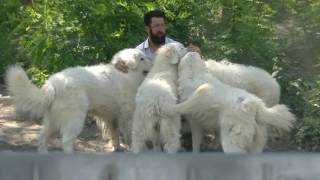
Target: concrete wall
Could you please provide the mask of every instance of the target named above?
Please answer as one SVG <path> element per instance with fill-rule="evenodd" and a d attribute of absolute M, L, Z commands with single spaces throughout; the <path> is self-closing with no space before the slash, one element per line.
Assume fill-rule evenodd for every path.
<path fill-rule="evenodd" d="M 0 180 L 320 180 L 320 154 L 274 154 L 250 155 L 227 155 L 220 153 L 205 153 L 197 154 L 181 153 L 173 155 L 159 154 L 144 154 L 136 155 L 128 153 L 118 153 L 96 154 L 77 153 L 73 154 L 55 153 L 44 154 L 28 153 L 0 152 Z"/>

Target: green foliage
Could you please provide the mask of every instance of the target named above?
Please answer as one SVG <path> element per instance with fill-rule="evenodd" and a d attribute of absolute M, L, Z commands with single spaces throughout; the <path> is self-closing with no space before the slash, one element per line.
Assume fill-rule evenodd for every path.
<path fill-rule="evenodd" d="M 318 50 L 320 47 L 320 39 L 318 35 L 320 27 L 320 14 L 320 3 L 316 0 L 309 1 L 299 1 L 287 3 L 280 6 L 284 12 L 286 19 L 279 20 L 290 27 L 288 31 L 293 34 L 287 38 L 291 43 L 279 43 L 283 46 L 278 48 L 282 51 L 281 61 L 275 62 L 275 69 L 279 69 L 277 77 L 282 87 L 282 102 L 289 104 L 293 112 L 297 115 L 298 119 L 295 129 L 292 134 L 292 144 L 298 149 L 313 151 L 319 150 L 320 136 L 319 130 L 320 114 L 320 95 L 320 77 L 317 68 L 320 58 L 320 53 Z M 280 17 L 282 13 L 278 11 L 275 17 Z"/>
<path fill-rule="evenodd" d="M 265 4 L 260 1 L 247 1 L 243 2 L 237 1 L 232 1 L 228 7 L 224 7 L 224 9 L 227 9 L 225 13 L 226 19 L 223 20 L 221 25 L 224 25 L 227 31 L 223 31 L 218 37 L 218 41 L 222 46 L 218 46 L 217 51 L 223 51 L 223 55 L 227 57 L 236 62 L 255 65 L 263 67 L 269 71 L 271 71 L 272 64 L 271 60 L 276 56 L 276 52 L 274 48 L 274 43 L 272 40 L 272 25 L 270 19 L 272 16 L 272 11 L 268 4 Z M 218 48 L 222 47 L 222 49 Z"/>
<path fill-rule="evenodd" d="M 4 0 L 0 0 L 0 34 L 1 32 L 0 39 L 0 63 L 1 61 L 0 69 L 0 83 L 3 82 L 4 74 L 6 68 L 9 64 L 14 63 L 20 59 L 22 59 L 24 55 L 23 53 L 19 51 L 19 47 L 16 46 L 16 44 L 17 40 L 10 37 L 10 35 L 12 32 L 14 28 L 18 26 L 20 22 L 21 16 L 19 9 L 20 7 L 19 2 L 21 2 L 17 0 L 7 1 L 9 2 L 4 2 Z"/>
<path fill-rule="evenodd" d="M 316 81 L 308 77 L 306 73 L 303 72 L 303 70 L 298 62 L 293 62 L 289 60 L 285 57 L 275 60 L 274 69 L 276 73 L 276 77 L 281 86 L 281 102 L 289 106 L 291 110 L 297 117 L 297 121 L 294 129 L 291 134 L 291 140 L 290 144 L 297 149 L 312 150 L 320 150 L 318 146 L 320 142 L 319 124 L 320 110 L 320 80 Z M 316 79 L 320 79 L 320 76 L 312 78 Z"/>
<path fill-rule="evenodd" d="M 142 18 L 145 11 L 157 8 L 164 10 L 168 18 L 168 34 L 177 40 L 187 44 L 191 42 L 200 46 L 207 57 L 218 58 L 228 58 L 236 62 L 261 66 L 269 70 L 272 65 L 271 59 L 275 56 L 274 46 L 272 40 L 272 28 L 270 20 L 272 12 L 268 5 L 259 1 L 248 1 L 244 2 L 230 1 L 203 1 L 199 2 L 178 0 L 172 1 L 161 0 L 156 2 L 130 1 L 103 1 L 99 0 L 89 1 L 82 0 L 78 1 L 73 0 L 63 1 L 46 1 L 34 2 L 33 6 L 25 6 L 15 1 L 16 10 L 11 11 L 15 15 L 20 15 L 20 19 L 8 34 L 10 39 L 14 39 L 16 44 L 19 48 L 19 52 L 25 56 L 23 60 L 24 64 L 33 65 L 50 73 L 56 72 L 64 68 L 76 65 L 94 64 L 100 62 L 107 62 L 116 51 L 126 47 L 133 47 L 145 39 L 145 35 Z"/>
<path fill-rule="evenodd" d="M 220 1 L 205 1 L 195 2 L 191 1 L 182 5 L 177 6 L 177 5 L 166 4 L 165 9 L 172 13 L 172 17 L 179 17 L 179 22 L 182 24 L 174 24 L 177 31 L 172 33 L 181 38 L 186 42 L 193 42 L 200 46 L 205 56 L 217 59 L 227 58 L 235 62 L 246 64 L 257 65 L 271 71 L 273 62 L 271 60 L 277 56 L 276 46 L 274 41 L 272 25 L 271 19 L 273 15 L 273 12 L 269 5 L 260 1 Z"/>
<path fill-rule="evenodd" d="M 314 151 L 319 151 L 320 149 L 320 94 L 320 81 L 315 82 L 317 83 L 311 84 L 310 85 L 311 89 L 310 89 L 306 92 L 305 92 L 303 108 L 304 111 L 300 121 L 298 123 L 296 129 L 295 138 L 294 140 L 300 149 L 306 149 Z"/>
<path fill-rule="evenodd" d="M 38 85 L 39 86 L 43 85 L 45 81 L 48 77 L 48 73 L 45 71 L 43 71 L 39 69 L 35 66 L 33 66 L 28 69 L 27 74 L 32 77 L 32 82 Z"/>
<path fill-rule="evenodd" d="M 24 6 L 16 1 L 16 10 L 11 11 L 15 14 L 21 14 L 20 20 L 14 27 L 10 28 L 11 31 L 7 33 L 9 39 L 13 39 L 26 59 L 23 61 L 27 64 L 37 66 L 41 69 L 46 69 L 49 73 L 56 72 L 64 68 L 77 65 L 81 65 L 92 64 L 100 62 L 108 62 L 112 55 L 119 49 L 136 45 L 144 36 L 143 26 L 141 20 L 142 12 L 137 5 L 133 6 L 122 2 L 110 1 L 71 1 L 51 1 L 35 2 L 33 6 Z M 9 18 L 7 22 L 11 22 Z"/>
<path fill-rule="evenodd" d="M 311 151 L 320 150 L 320 107 L 320 81 L 314 81 L 300 75 L 302 74 L 298 64 L 294 63 L 287 62 L 283 59 L 280 60 L 276 61 L 275 65 L 275 69 L 277 73 L 276 77 L 282 88 L 281 89 L 282 94 L 281 98 L 281 102 L 289 106 L 291 110 L 297 117 L 297 121 L 294 129 L 291 134 L 291 140 L 290 144 L 297 149 L 301 149 Z"/>

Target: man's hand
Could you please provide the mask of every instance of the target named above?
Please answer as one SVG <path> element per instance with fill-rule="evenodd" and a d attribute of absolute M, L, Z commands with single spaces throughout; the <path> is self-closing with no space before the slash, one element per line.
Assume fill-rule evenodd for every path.
<path fill-rule="evenodd" d="M 124 73 L 127 73 L 128 71 L 128 66 L 126 65 L 124 61 L 118 60 L 120 61 L 117 61 L 114 65 L 115 68 L 120 71 Z"/>
<path fill-rule="evenodd" d="M 202 55 L 201 51 L 199 47 L 191 43 L 187 46 L 187 50 L 190 52 L 196 52 L 200 54 L 201 55 Z"/>

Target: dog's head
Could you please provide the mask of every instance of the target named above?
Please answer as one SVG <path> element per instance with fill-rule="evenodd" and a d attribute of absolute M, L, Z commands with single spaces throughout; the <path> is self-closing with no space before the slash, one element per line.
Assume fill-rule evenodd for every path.
<path fill-rule="evenodd" d="M 152 65 L 151 61 L 147 58 L 141 50 L 130 48 L 126 49 L 124 49 L 115 54 L 112 59 L 112 63 L 114 63 L 118 61 L 123 61 L 128 67 L 129 71 L 136 71 L 140 72 L 140 71 L 145 75 L 149 72 L 152 66 Z"/>
<path fill-rule="evenodd" d="M 169 43 L 162 46 L 157 52 L 157 54 L 161 54 L 165 56 L 166 59 L 170 60 L 171 65 L 172 64 L 176 64 L 180 62 L 179 61 L 187 52 L 187 48 L 186 48 L 180 43 L 175 42 L 173 43 Z"/>
<path fill-rule="evenodd" d="M 205 69 L 206 69 L 205 64 L 205 63 L 201 58 L 200 54 L 196 52 L 189 52 L 185 54 L 185 55 L 181 60 L 181 61 L 179 65 L 179 71 L 186 70 L 190 71 L 191 70 L 197 70 L 201 71 Z"/>

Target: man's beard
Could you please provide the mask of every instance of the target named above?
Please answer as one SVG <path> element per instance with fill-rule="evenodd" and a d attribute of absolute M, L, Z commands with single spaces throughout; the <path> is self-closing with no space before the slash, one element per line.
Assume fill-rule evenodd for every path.
<path fill-rule="evenodd" d="M 150 36 L 151 40 L 154 44 L 159 45 L 165 44 L 165 40 L 166 34 L 160 35 L 162 36 L 155 34 L 154 35 L 151 31 L 150 35 L 152 36 Z"/>

